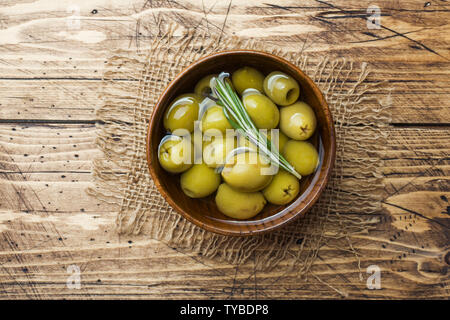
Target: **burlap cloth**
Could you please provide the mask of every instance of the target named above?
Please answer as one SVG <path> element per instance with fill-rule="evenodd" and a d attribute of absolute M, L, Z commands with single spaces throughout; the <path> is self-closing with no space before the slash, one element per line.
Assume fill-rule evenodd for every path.
<path fill-rule="evenodd" d="M 101 98 L 105 103 L 97 111 L 98 119 L 102 121 L 98 126 L 97 146 L 103 151 L 103 157 L 95 160 L 93 167 L 95 186 L 86 191 L 97 198 L 117 205 L 117 232 L 125 234 L 145 234 L 179 249 L 197 253 L 209 259 L 220 259 L 232 264 L 243 264 L 251 257 L 259 270 L 269 270 L 282 261 L 300 275 L 307 274 L 321 247 L 335 239 L 348 239 L 351 235 L 368 232 L 378 220 L 367 214 L 377 212 L 381 207 L 380 202 L 383 188 L 381 177 L 382 162 L 381 158 L 386 142 L 385 128 L 388 124 L 387 109 L 390 101 L 380 102 L 368 97 L 367 93 L 378 90 L 380 84 L 364 82 L 369 72 L 366 64 L 355 64 L 344 59 L 332 60 L 325 59 L 313 60 L 302 52 L 285 52 L 281 49 L 269 48 L 253 41 L 226 37 L 212 38 L 193 33 L 174 37 L 172 29 L 165 36 L 156 38 L 147 54 L 116 54 L 109 59 L 106 67 Z M 148 171 L 146 159 L 146 130 L 153 107 L 166 85 L 184 68 L 202 56 L 215 52 L 235 48 L 255 49 L 270 52 L 283 57 L 297 65 L 317 83 L 324 94 L 334 117 L 337 134 L 337 156 L 335 168 L 329 184 L 318 202 L 306 216 L 275 232 L 261 236 L 244 238 L 220 236 L 200 229 L 181 217 L 167 204 L 154 185 Z M 353 247 L 349 241 L 347 250 L 353 251 Z"/>

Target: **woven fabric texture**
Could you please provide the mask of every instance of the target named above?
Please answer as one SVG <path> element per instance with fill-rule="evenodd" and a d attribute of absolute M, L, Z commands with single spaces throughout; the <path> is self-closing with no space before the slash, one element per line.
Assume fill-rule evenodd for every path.
<path fill-rule="evenodd" d="M 176 38 L 170 30 L 166 35 L 155 40 L 147 54 L 115 54 L 109 59 L 104 75 L 104 84 L 101 94 L 103 105 L 97 111 L 97 116 L 103 123 L 98 125 L 97 144 L 104 156 L 94 161 L 95 187 L 87 189 L 88 193 L 100 199 L 117 205 L 117 232 L 125 234 L 144 234 L 180 249 L 198 253 L 209 259 L 220 259 L 232 264 L 243 264 L 251 257 L 258 269 L 271 269 L 282 261 L 300 275 L 307 273 L 324 244 L 337 239 L 344 239 L 359 233 L 367 233 L 378 220 L 369 214 L 381 210 L 382 184 L 382 154 L 386 145 L 385 128 L 388 124 L 389 97 L 381 101 L 375 100 L 372 95 L 384 84 L 365 81 L 369 72 L 367 64 L 355 64 L 344 59 L 332 60 L 327 59 L 313 60 L 302 52 L 286 52 L 281 49 L 267 47 L 254 41 L 222 37 L 218 39 L 192 33 Z M 240 48 L 260 50 L 276 54 L 296 64 L 318 84 L 330 107 L 335 121 L 337 141 L 337 159 L 331 180 L 318 202 L 306 216 L 274 232 L 260 236 L 244 238 L 221 236 L 200 229 L 183 218 L 170 207 L 156 189 L 148 171 L 146 159 L 146 138 L 148 121 L 157 100 L 166 86 L 182 69 L 203 56 L 217 51 Z M 349 240 L 347 250 L 353 250 Z"/>

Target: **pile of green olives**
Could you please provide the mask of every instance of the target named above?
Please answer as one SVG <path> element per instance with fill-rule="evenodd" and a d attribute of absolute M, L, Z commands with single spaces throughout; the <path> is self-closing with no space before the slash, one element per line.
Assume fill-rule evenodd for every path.
<path fill-rule="evenodd" d="M 261 212 L 266 204 L 285 205 L 294 200 L 300 192 L 300 184 L 298 178 L 283 169 L 273 168 L 272 164 L 263 154 L 258 152 L 258 147 L 243 136 L 235 132 L 223 107 L 214 98 L 211 82 L 218 74 L 210 74 L 200 79 L 193 89 L 193 93 L 185 93 L 175 98 L 165 112 L 163 122 L 167 135 L 161 140 L 158 151 L 159 163 L 164 170 L 174 174 L 180 174 L 180 185 L 183 192 L 190 198 L 203 198 L 215 194 L 214 200 L 218 208 L 223 214 L 235 219 L 249 219 Z M 265 75 L 254 67 L 245 66 L 232 73 L 230 83 L 240 98 L 247 113 L 253 123 L 300 175 L 305 176 L 314 173 L 319 163 L 319 155 L 313 144 L 309 140 L 317 128 L 317 120 L 314 111 L 306 102 L 300 100 L 301 88 L 294 78 L 280 71 L 274 71 Z"/>

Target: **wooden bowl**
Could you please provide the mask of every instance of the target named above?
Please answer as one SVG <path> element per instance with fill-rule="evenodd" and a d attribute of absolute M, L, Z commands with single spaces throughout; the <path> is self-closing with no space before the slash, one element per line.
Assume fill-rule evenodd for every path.
<path fill-rule="evenodd" d="M 330 177 L 335 158 L 336 143 L 334 126 L 332 116 L 323 95 L 311 79 L 293 64 L 277 56 L 264 52 L 245 50 L 233 50 L 220 52 L 201 58 L 182 71 L 167 87 L 157 102 L 150 120 L 147 138 L 147 156 L 148 166 L 153 180 L 159 191 L 170 205 L 185 218 L 200 227 L 219 234 L 235 236 L 246 236 L 259 234 L 273 230 L 305 214 L 318 199 Z M 183 93 L 192 92 L 197 81 L 206 75 L 223 71 L 232 72 L 243 66 L 252 66 L 267 75 L 271 71 L 281 71 L 293 77 L 301 87 L 300 99 L 306 102 L 314 109 L 318 122 L 318 127 L 315 134 L 310 140 L 319 151 L 320 164 L 315 173 L 301 179 L 299 196 L 290 204 L 283 206 L 267 204 L 261 213 L 249 220 L 242 221 L 230 218 L 222 214 L 216 206 L 214 200 L 215 194 L 209 197 L 201 199 L 192 199 L 185 195 L 181 189 L 178 175 L 171 174 L 163 170 L 159 163 L 157 151 L 161 139 L 166 134 L 163 124 L 163 116 L 166 109 L 174 98 Z"/>

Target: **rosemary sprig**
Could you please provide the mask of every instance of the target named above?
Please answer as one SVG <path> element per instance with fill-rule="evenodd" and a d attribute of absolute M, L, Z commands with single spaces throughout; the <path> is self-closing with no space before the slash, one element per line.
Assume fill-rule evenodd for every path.
<path fill-rule="evenodd" d="M 242 135 L 258 147 L 261 151 L 273 164 L 282 168 L 295 176 L 300 180 L 301 176 L 294 168 L 279 152 L 276 147 L 272 151 L 270 140 L 258 130 L 249 116 L 241 100 L 231 86 L 225 79 L 230 76 L 228 73 L 222 72 L 218 77 L 211 80 L 211 87 L 215 95 L 217 96 L 220 103 L 224 108 L 224 113 L 231 125 Z"/>

